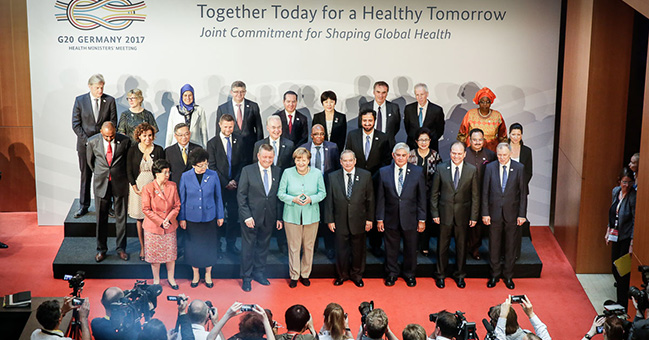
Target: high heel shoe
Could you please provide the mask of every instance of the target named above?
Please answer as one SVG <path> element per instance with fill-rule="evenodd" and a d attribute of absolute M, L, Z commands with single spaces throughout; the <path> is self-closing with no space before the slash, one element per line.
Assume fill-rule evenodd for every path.
<path fill-rule="evenodd" d="M 190 283 L 190 287 L 192 288 L 196 288 L 199 284 L 200 280 L 196 282 L 191 281 L 193 282 Z"/>
<path fill-rule="evenodd" d="M 208 284 L 207 280 L 205 280 L 205 284 L 207 288 L 211 288 L 215 285 L 214 284 L 213 282 L 209 282 Z"/>
<path fill-rule="evenodd" d="M 167 280 L 168 283 L 173 290 L 179 290 L 179 288 L 178 284 L 171 284 L 169 280 Z"/>

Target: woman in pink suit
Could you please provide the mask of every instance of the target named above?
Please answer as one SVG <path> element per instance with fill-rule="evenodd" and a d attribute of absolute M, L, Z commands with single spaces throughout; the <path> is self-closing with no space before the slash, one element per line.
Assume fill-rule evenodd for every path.
<path fill-rule="evenodd" d="M 153 165 L 152 170 L 155 180 L 142 188 L 142 208 L 145 216 L 143 224 L 145 244 L 145 261 L 151 264 L 154 285 L 160 283 L 160 263 L 166 263 L 168 282 L 172 289 L 178 290 L 179 288 L 175 281 L 174 276 L 175 263 L 177 251 L 176 230 L 178 226 L 177 217 L 181 204 L 177 189 L 176 184 L 169 180 L 170 172 L 170 163 L 163 159 L 157 159 Z"/>

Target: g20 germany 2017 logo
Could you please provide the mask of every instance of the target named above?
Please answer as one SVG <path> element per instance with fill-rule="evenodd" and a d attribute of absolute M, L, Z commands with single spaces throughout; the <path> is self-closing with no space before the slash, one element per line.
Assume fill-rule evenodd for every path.
<path fill-rule="evenodd" d="M 57 21 L 67 21 L 74 27 L 81 30 L 92 30 L 100 27 L 116 31 L 122 30 L 127 28 L 135 21 L 145 21 L 146 15 L 140 13 L 146 6 L 145 2 L 141 1 L 134 3 L 128 0 L 71 0 L 67 3 L 60 1 L 56 1 L 55 8 L 62 11 L 62 13 L 55 14 Z"/>

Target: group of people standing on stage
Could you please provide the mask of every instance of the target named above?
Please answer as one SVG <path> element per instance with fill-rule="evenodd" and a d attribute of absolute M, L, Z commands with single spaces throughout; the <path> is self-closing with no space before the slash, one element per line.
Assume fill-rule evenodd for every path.
<path fill-rule="evenodd" d="M 490 108 L 496 97 L 487 87 L 478 91 L 473 102 L 480 106 L 467 112 L 447 162 L 439 152 L 438 141 L 444 135 L 444 109 L 428 100 L 428 87 L 418 83 L 414 89 L 417 101 L 405 107 L 403 121 L 408 138 L 404 143 L 395 140 L 403 119 L 398 106 L 386 100 L 390 85 L 382 81 L 374 83 L 374 100 L 361 104 L 357 128 L 348 132 L 346 115 L 335 110 L 337 94 L 327 90 L 320 96 L 324 111 L 314 115 L 310 129 L 306 115 L 296 110 L 298 95 L 291 90 L 283 94 L 284 108 L 266 119 L 266 139 L 258 104 L 245 98 L 247 85 L 240 81 L 232 82 L 229 100 L 217 108 L 216 136 L 208 139 L 205 110 L 194 101 L 194 89 L 188 83 L 181 88 L 180 100 L 169 116 L 164 148 L 152 143 L 158 130 L 153 114 L 142 107 L 142 91 L 133 88 L 127 95 L 130 108 L 121 115 L 118 126 L 115 99 L 103 93 L 104 78 L 95 74 L 88 81 L 90 92 L 76 97 L 72 121 L 76 135 L 81 177 L 80 207 L 74 217 L 87 214 L 90 203 L 90 180 L 93 173 L 97 216 L 97 263 L 107 258 L 107 220 L 113 206 L 117 232 L 117 256 L 126 261 L 126 214 L 137 220 L 141 260 L 151 263 L 155 284 L 160 282 L 160 264 L 165 263 L 170 287 L 179 289 L 174 279 L 174 263 L 180 253 L 193 269 L 192 288 L 200 284 L 200 269 L 204 268 L 204 283 L 212 288 L 211 269 L 224 254 L 220 239 L 226 240 L 226 251 L 241 256 L 242 290 L 250 292 L 252 280 L 268 286 L 265 267 L 271 235 L 275 234 L 279 249 L 289 257 L 289 287 L 308 286 L 317 234 L 323 235 L 326 255 L 336 263 L 336 286 L 347 280 L 362 288 L 368 238 L 372 255 L 385 258 L 385 286 L 392 286 L 401 275 L 409 286 L 416 286 L 417 251 L 428 257 L 431 235 L 439 229 L 436 285 L 443 289 L 445 276 L 452 275 L 458 287 L 464 288 L 466 254 L 480 260 L 481 225 L 489 226 L 489 250 L 492 273 L 487 285 L 492 288 L 502 276 L 508 288 L 513 289 L 513 265 L 520 252 L 521 227 L 526 221 L 528 185 L 532 175 L 531 150 L 522 143 L 523 126 L 512 124 L 509 137 L 502 114 Z M 448 257 L 450 238 L 455 237 L 457 258 L 455 272 L 449 274 Z M 241 249 L 236 248 L 236 238 L 241 234 Z M 397 260 L 400 252 L 404 253 L 401 267 Z M 504 248 L 505 265 L 501 266 L 501 253 Z"/>

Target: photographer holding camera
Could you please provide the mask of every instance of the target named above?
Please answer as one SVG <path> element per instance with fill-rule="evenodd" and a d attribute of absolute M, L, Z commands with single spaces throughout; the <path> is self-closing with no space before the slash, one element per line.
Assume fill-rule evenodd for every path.
<path fill-rule="evenodd" d="M 458 334 L 458 321 L 456 315 L 453 314 L 445 310 L 441 310 L 437 315 L 435 322 L 435 329 L 429 338 L 439 340 L 449 340 L 456 337 Z"/>
<path fill-rule="evenodd" d="M 363 321 L 358 334 L 356 340 L 382 340 L 384 337 L 388 340 L 398 340 L 395 334 L 390 330 L 388 323 L 388 317 L 382 309 L 378 308 L 376 309 L 372 309 L 369 313 L 365 315 L 361 312 L 364 317 L 362 320 Z"/>
<path fill-rule="evenodd" d="M 103 317 L 96 318 L 91 321 L 91 325 L 93 337 L 98 340 L 136 339 L 139 333 L 137 329 L 133 329 L 127 334 L 116 332 L 111 323 L 111 305 L 120 301 L 124 296 L 123 290 L 118 287 L 108 287 L 103 293 L 101 300 L 101 302 L 105 310 L 105 316 Z"/>
<path fill-rule="evenodd" d="M 533 307 L 527 296 L 515 296 L 514 302 L 520 303 L 524 311 L 528 317 L 533 327 L 536 335 L 527 330 L 523 330 L 519 325 L 517 321 L 517 315 L 515 311 L 512 307 L 512 297 L 510 294 L 503 303 L 498 306 L 491 307 L 489 314 L 493 321 L 497 315 L 498 316 L 494 334 L 498 340 L 531 340 L 535 336 L 543 340 L 551 340 L 545 324 L 537 317 L 533 311 Z"/>
<path fill-rule="evenodd" d="M 208 303 L 201 300 L 193 300 L 190 304 L 188 298 L 183 294 L 178 295 L 178 307 L 179 313 L 178 322 L 181 326 L 181 340 L 188 340 L 193 339 L 200 340 L 213 339 L 224 340 L 222 333 L 216 333 L 212 335 L 205 330 L 205 324 L 210 320 L 214 328 L 218 321 L 218 310 L 214 307 L 210 307 L 212 303 Z M 191 324 L 191 334 L 186 334 L 182 328 L 185 316 Z"/>
<path fill-rule="evenodd" d="M 230 308 L 226 312 L 224 316 L 214 325 L 213 329 L 209 332 L 208 339 L 216 339 L 216 335 L 221 334 L 222 329 L 231 318 L 244 312 L 248 312 L 242 316 L 239 327 L 240 331 L 238 334 L 229 339 L 248 339 L 246 340 L 256 339 L 263 340 L 261 332 L 251 332 L 259 334 L 250 334 L 245 326 L 252 324 L 256 324 L 255 320 L 261 319 L 263 325 L 263 329 L 266 336 L 265 340 L 276 340 L 273 331 L 268 315 L 264 309 L 258 305 L 245 305 L 235 301 Z"/>
<path fill-rule="evenodd" d="M 73 306 L 73 297 L 65 297 L 62 307 L 57 300 L 49 300 L 42 303 L 38 308 L 36 314 L 36 318 L 43 328 L 35 330 L 31 335 L 30 340 L 62 339 L 72 339 L 64 336 L 64 332 L 58 329 L 64 315 L 73 309 L 78 308 L 79 314 L 79 319 L 81 326 L 81 335 L 83 340 L 91 340 L 90 331 L 88 325 L 89 302 L 86 298 L 80 306 Z"/>
<path fill-rule="evenodd" d="M 636 310 L 636 314 L 630 329 L 629 340 L 634 340 L 649 339 L 649 317 L 646 316 L 649 301 L 647 299 L 647 293 L 645 292 L 644 296 L 644 300 L 639 303 L 633 295 L 631 299 Z"/>

